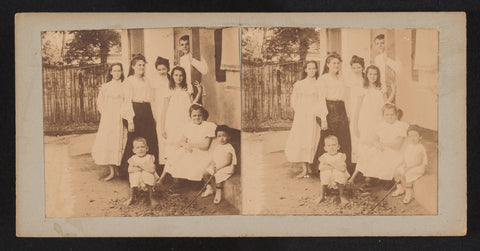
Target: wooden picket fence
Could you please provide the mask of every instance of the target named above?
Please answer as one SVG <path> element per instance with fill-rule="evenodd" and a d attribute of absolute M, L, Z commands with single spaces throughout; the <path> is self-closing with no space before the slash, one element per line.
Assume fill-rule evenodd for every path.
<path fill-rule="evenodd" d="M 255 66 L 243 64 L 242 67 L 242 131 L 256 131 L 273 130 L 290 129 L 293 118 L 293 110 L 290 105 L 290 96 L 292 92 L 294 83 L 301 78 L 302 74 L 304 61 L 299 61 L 283 64 L 275 64 L 259 66 Z"/>
<path fill-rule="evenodd" d="M 96 101 L 100 85 L 105 82 L 108 69 L 108 64 L 101 64 L 91 66 L 74 68 L 70 67 L 43 66 L 43 99 L 44 125 L 67 127 L 72 124 L 93 123 L 99 123 L 100 115 L 97 109 Z"/>

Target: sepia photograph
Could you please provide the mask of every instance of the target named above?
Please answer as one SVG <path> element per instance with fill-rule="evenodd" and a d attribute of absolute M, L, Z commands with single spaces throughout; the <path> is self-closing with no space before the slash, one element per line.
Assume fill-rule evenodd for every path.
<path fill-rule="evenodd" d="M 19 13 L 15 17 L 16 229 L 17 237 L 177 237 L 424 236 L 462 236 L 467 232 L 466 125 L 466 14 L 461 12 L 355 13 Z"/>
<path fill-rule="evenodd" d="M 231 215 L 240 214 L 241 207 L 240 160 L 240 78 L 239 29 L 226 27 L 187 28 L 76 30 L 42 32 L 43 112 L 44 128 L 45 190 L 46 218 L 71 217 L 211 215 Z"/>
<path fill-rule="evenodd" d="M 242 28 L 242 132 L 244 175 L 243 213 L 260 215 L 437 215 L 438 97 L 438 29 L 386 29 L 262 27 L 263 28 Z"/>

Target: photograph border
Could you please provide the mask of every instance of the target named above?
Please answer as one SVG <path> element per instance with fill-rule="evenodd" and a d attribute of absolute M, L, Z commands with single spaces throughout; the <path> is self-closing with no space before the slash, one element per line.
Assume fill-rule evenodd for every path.
<path fill-rule="evenodd" d="M 110 236 L 146 237 L 155 236 L 430 236 L 445 236 L 466 234 L 466 91 L 466 14 L 461 12 L 442 12 L 384 13 L 210 13 L 101 13 L 23 13 L 15 15 L 15 52 L 16 141 L 16 226 L 17 236 L 36 237 L 61 236 L 65 237 Z M 45 218 L 45 204 L 43 134 L 42 98 L 41 38 L 40 32 L 49 30 L 112 29 L 178 27 L 203 27 L 208 26 L 225 27 L 229 26 L 250 27 L 282 26 L 292 27 L 345 28 L 433 28 L 439 30 L 439 117 L 438 126 L 439 136 L 438 153 L 438 215 L 434 216 L 202 216 L 150 217 Z"/>

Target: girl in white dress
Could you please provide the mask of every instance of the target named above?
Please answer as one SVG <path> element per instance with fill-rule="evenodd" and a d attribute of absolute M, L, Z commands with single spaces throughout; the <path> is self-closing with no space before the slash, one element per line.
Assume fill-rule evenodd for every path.
<path fill-rule="evenodd" d="M 354 133 L 357 138 L 358 136 L 357 151 L 358 153 L 357 164 L 361 158 L 368 158 L 369 154 L 370 146 L 373 142 L 375 137 L 375 127 L 381 122 L 383 117 L 382 113 L 382 109 L 384 105 L 392 100 L 395 94 L 395 85 L 392 85 L 392 91 L 390 96 L 388 97 L 381 91 L 380 74 L 378 67 L 371 65 L 367 67 L 365 74 L 366 76 L 363 85 L 363 91 L 360 96 L 358 96 L 356 108 L 353 123 Z M 356 169 L 349 182 L 353 182 L 358 172 Z"/>
<path fill-rule="evenodd" d="M 406 204 L 411 201 L 412 195 L 413 182 L 420 178 L 424 174 L 426 166 L 428 162 L 427 156 L 425 148 L 421 142 L 422 136 L 421 138 L 420 129 L 416 126 L 410 126 L 407 132 L 407 136 L 406 145 L 403 151 L 404 164 L 398 168 L 395 173 L 395 178 L 398 183 L 396 190 L 392 194 L 392 196 L 398 196 L 405 193 L 405 196 L 403 202 Z"/>
<path fill-rule="evenodd" d="M 122 63 L 114 63 L 109 68 L 109 72 L 107 78 L 108 82 L 102 85 L 97 99 L 97 106 L 101 115 L 99 127 L 92 150 L 92 157 L 97 165 L 107 165 L 110 173 L 104 180 L 107 181 L 115 177 L 116 172 L 115 168 L 121 164 L 123 152 L 125 148 L 127 132 L 122 122 L 121 108 L 124 100 L 124 96 L 122 82 L 124 79 Z"/>
<path fill-rule="evenodd" d="M 200 104 L 193 104 L 189 110 L 191 121 L 184 126 L 182 130 L 182 138 L 177 143 L 177 147 L 174 153 L 168 157 L 168 163 L 165 167 L 165 173 L 169 173 L 174 178 L 179 178 L 194 181 L 202 181 L 203 173 L 205 166 L 211 161 L 211 157 L 208 151 L 210 147 L 212 140 L 215 136 L 216 125 L 214 123 L 206 121 L 208 117 L 208 113 Z"/>
<path fill-rule="evenodd" d="M 197 94 L 194 99 L 191 94 L 187 91 L 187 87 L 185 71 L 182 67 L 178 66 L 172 69 L 171 74 L 171 78 L 169 84 L 169 92 L 164 98 L 164 102 L 161 120 L 160 124 L 162 137 L 165 139 L 165 153 L 166 157 L 165 170 L 173 168 L 169 166 L 174 162 L 175 156 L 178 151 L 178 144 L 182 139 L 183 133 L 183 129 L 190 121 L 189 107 L 194 103 L 197 103 L 202 93 L 202 87 L 198 81 L 193 84 L 198 90 Z M 162 183 L 167 172 L 163 171 L 159 182 Z"/>
<path fill-rule="evenodd" d="M 348 77 L 348 79 L 344 82 L 349 89 L 349 98 L 347 114 L 348 114 L 350 125 L 349 123 L 350 129 L 351 140 L 352 150 L 352 155 L 351 159 L 352 163 L 356 163 L 358 151 L 357 152 L 358 137 L 355 133 L 354 122 L 357 118 L 356 117 L 356 110 L 358 105 L 358 100 L 364 93 L 363 83 L 364 83 L 364 72 L 365 67 L 363 58 L 353 55 L 350 61 L 351 71 L 352 72 Z"/>
<path fill-rule="evenodd" d="M 374 136 L 374 140 L 369 144 L 364 146 L 365 149 L 357 164 L 355 175 L 360 172 L 367 177 L 371 177 L 389 181 L 393 179 L 395 170 L 403 164 L 403 154 L 401 150 L 408 128 L 408 124 L 397 120 L 397 110 L 395 106 L 391 104 L 386 104 L 383 108 L 383 121 L 374 127 L 375 131 Z"/>
<path fill-rule="evenodd" d="M 203 174 L 203 177 L 206 182 L 213 174 L 210 183 L 206 186 L 206 190 L 202 193 L 201 197 L 206 197 L 215 193 L 215 197 L 213 203 L 215 204 L 219 204 L 221 200 L 222 194 L 222 190 L 224 182 L 233 175 L 234 171 L 234 167 L 237 163 L 237 160 L 234 148 L 229 142 L 230 140 L 230 128 L 224 125 L 221 125 L 216 128 L 216 136 L 220 143 L 215 148 L 212 155 L 212 159 L 206 168 Z M 213 187 L 217 188 L 214 191 Z"/>
<path fill-rule="evenodd" d="M 156 123 L 156 127 L 158 146 L 158 161 L 160 165 L 164 165 L 166 157 L 165 156 L 165 146 L 166 140 L 162 134 L 162 114 L 164 107 L 168 102 L 168 98 L 171 93 L 169 89 L 170 75 L 167 73 L 170 71 L 170 67 L 169 60 L 161 57 L 157 57 L 155 64 L 155 68 L 158 74 L 153 77 L 151 83 L 154 93 L 154 103 L 153 101 L 152 109 Z"/>
<path fill-rule="evenodd" d="M 291 129 L 285 147 L 285 153 L 289 162 L 297 163 L 301 163 L 302 167 L 302 171 L 296 178 L 309 177 L 310 170 L 309 165 L 313 163 L 314 158 L 320 137 L 321 127 L 326 130 L 327 126 L 326 120 L 327 110 L 325 103 L 324 93 L 317 79 L 318 75 L 318 67 L 316 61 L 310 61 L 306 63 L 304 70 L 306 76 L 302 80 L 295 83 L 293 87 L 293 91 L 291 95 L 290 103 L 295 113 Z M 316 117 L 321 117 L 321 126 L 317 122 Z"/>

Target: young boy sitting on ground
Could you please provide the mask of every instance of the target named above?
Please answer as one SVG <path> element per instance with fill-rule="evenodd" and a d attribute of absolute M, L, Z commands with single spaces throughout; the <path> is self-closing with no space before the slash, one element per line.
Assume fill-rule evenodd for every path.
<path fill-rule="evenodd" d="M 134 203 L 136 199 L 136 194 L 139 189 L 148 191 L 149 199 L 149 204 L 154 208 L 158 203 L 153 196 L 153 187 L 158 176 L 155 171 L 155 158 L 152 154 L 147 154 L 148 148 L 147 142 L 144 138 L 138 137 L 133 140 L 133 149 L 134 155 L 128 161 L 128 169 L 130 188 L 130 192 L 128 200 L 125 203 L 126 206 L 130 205 Z"/>
<path fill-rule="evenodd" d="M 340 201 L 343 206 L 345 204 L 349 201 L 344 197 L 344 186 L 346 182 L 349 177 L 349 175 L 346 169 L 346 154 L 338 152 L 340 148 L 337 137 L 333 135 L 330 135 L 325 138 L 325 148 L 326 153 L 319 157 L 320 164 L 319 165 L 320 178 L 321 182 L 320 196 L 317 202 L 319 203 L 325 200 L 325 190 L 327 187 L 335 189 L 338 188 Z"/>

